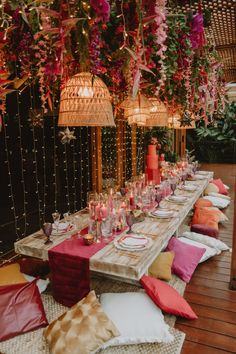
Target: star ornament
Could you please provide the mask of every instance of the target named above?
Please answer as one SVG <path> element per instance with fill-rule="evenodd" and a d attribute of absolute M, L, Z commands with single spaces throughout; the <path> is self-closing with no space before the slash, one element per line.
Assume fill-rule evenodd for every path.
<path fill-rule="evenodd" d="M 58 134 L 61 139 L 61 143 L 64 144 L 70 144 L 71 141 L 76 139 L 76 137 L 74 135 L 74 131 L 70 131 L 68 127 L 64 130 L 59 132 L 59 134 Z"/>
<path fill-rule="evenodd" d="M 185 111 L 182 116 L 178 121 L 180 122 L 180 127 L 191 127 L 192 125 L 192 121 L 194 121 L 194 118 L 193 120 L 191 112 Z"/>

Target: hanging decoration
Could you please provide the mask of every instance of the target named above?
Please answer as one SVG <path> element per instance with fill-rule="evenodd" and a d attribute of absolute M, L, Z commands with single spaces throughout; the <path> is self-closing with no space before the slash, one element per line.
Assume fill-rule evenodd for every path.
<path fill-rule="evenodd" d="M 70 144 L 72 140 L 74 140 L 77 138 L 74 135 L 75 132 L 70 130 L 67 126 L 66 129 L 62 131 L 60 131 L 58 135 L 59 135 L 62 144 Z"/>
<path fill-rule="evenodd" d="M 181 127 L 185 128 L 188 127 L 192 127 L 192 123 L 194 120 L 192 117 L 192 113 L 188 111 L 185 111 L 182 115 L 180 119 L 179 118 L 180 125 L 180 129 Z"/>
<path fill-rule="evenodd" d="M 150 127 L 159 126 L 168 126 L 168 117 L 169 115 L 168 110 L 164 103 L 160 101 L 156 98 L 154 97 L 149 98 L 149 100 L 152 104 L 152 106 L 150 109 L 150 118 L 148 118 L 146 122 L 146 126 Z"/>
<path fill-rule="evenodd" d="M 30 121 L 33 126 L 36 127 L 42 128 L 44 124 L 44 114 L 42 109 L 30 109 L 29 112 Z"/>
<path fill-rule="evenodd" d="M 142 126 L 146 125 L 146 120 L 151 117 L 150 116 L 150 110 L 152 106 L 152 104 L 144 95 L 140 94 L 138 94 L 135 98 L 131 97 L 129 97 L 123 101 L 120 105 L 120 107 L 124 109 L 124 117 L 128 119 L 128 123 L 131 124 L 136 124 Z"/>

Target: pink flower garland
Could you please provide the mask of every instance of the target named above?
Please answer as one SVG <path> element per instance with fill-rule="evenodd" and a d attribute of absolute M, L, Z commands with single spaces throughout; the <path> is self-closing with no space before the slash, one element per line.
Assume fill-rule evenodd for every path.
<path fill-rule="evenodd" d="M 157 54 L 160 58 L 158 62 L 160 66 L 160 70 L 159 70 L 161 77 L 158 81 L 158 86 L 156 90 L 156 95 L 158 95 L 160 88 L 164 85 L 166 78 L 165 69 L 163 63 L 163 62 L 165 58 L 165 51 L 167 50 L 167 46 L 164 44 L 166 40 L 167 36 L 167 31 L 168 27 L 166 23 L 166 19 L 165 10 L 166 0 L 158 0 L 156 1 L 155 12 L 156 16 L 155 18 L 155 22 L 157 27 L 155 32 L 157 48 L 158 48 Z"/>

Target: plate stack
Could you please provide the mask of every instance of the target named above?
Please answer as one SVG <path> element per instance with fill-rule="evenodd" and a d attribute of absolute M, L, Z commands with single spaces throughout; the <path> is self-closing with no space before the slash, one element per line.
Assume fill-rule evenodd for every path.
<path fill-rule="evenodd" d="M 151 246 L 152 240 L 142 235 L 130 234 L 132 235 L 124 235 L 118 239 L 114 240 L 114 244 L 116 248 L 124 250 L 135 251 L 145 250 Z"/>
<path fill-rule="evenodd" d="M 151 217 L 152 216 L 159 218 L 166 219 L 175 217 L 178 214 L 174 211 L 169 209 L 160 209 L 159 211 L 159 209 L 151 213 Z"/>

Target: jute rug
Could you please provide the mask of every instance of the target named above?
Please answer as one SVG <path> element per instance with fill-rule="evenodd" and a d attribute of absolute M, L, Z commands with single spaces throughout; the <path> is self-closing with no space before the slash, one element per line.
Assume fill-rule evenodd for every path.
<path fill-rule="evenodd" d="M 131 345 L 111 347 L 100 351 L 99 354 L 180 354 L 185 336 L 186 335 L 182 332 L 173 328 L 175 321 L 175 316 L 165 315 L 165 321 L 171 326 L 170 331 L 174 337 L 174 341 L 168 344 L 148 343 L 135 345 Z M 3 354 L 49 354 L 49 351 L 42 335 L 43 329 L 38 329 L 38 330 L 30 332 L 0 343 L 0 352 Z M 108 280 L 96 278 L 91 280 L 91 289 L 94 289 L 98 295 L 104 292 L 126 292 L 145 291 L 136 285 L 119 282 L 115 280 Z M 45 310 L 49 323 L 64 313 L 67 309 L 66 307 L 56 302 L 51 295 L 46 294 L 42 294 L 42 298 Z M 185 288 L 185 283 L 178 278 L 174 276 L 170 282 L 170 284 L 182 295 Z"/>

